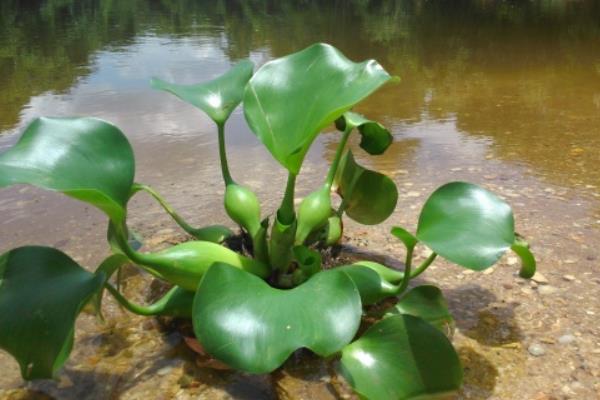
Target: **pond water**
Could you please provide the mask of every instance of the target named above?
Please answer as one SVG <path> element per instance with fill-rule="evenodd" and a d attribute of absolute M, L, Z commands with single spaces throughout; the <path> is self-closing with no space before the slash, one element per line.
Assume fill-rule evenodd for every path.
<path fill-rule="evenodd" d="M 154 76 L 184 84 L 212 79 L 240 59 L 250 58 L 257 66 L 318 41 L 332 43 L 353 60 L 377 59 L 388 71 L 401 77 L 401 83 L 388 85 L 359 106 L 356 110 L 389 126 L 396 141 L 384 156 L 359 159 L 393 177 L 402 191 L 396 214 L 380 229 L 349 224 L 347 232 L 356 251 L 402 252 L 386 233 L 392 223 L 415 227 L 420 205 L 436 186 L 451 180 L 465 180 L 484 185 L 506 198 L 514 206 L 518 231 L 530 239 L 548 284 L 530 285 L 511 275 L 517 269 L 509 256 L 493 274 L 475 276 L 443 263 L 426 278 L 443 283 L 458 321 L 457 341 L 468 376 L 461 398 L 595 398 L 600 395 L 600 332 L 598 327 L 600 279 L 600 25 L 600 3 L 592 1 L 327 1 L 191 1 L 9 0 L 0 3 L 0 152 L 10 146 L 34 117 L 85 115 L 101 117 L 120 126 L 133 144 L 137 161 L 136 180 L 152 185 L 194 224 L 228 223 L 222 208 L 215 128 L 206 116 L 170 95 L 150 89 L 148 82 Z M 35 384 L 26 392 L 15 371 L 0 377 L 0 392 L 13 397 L 44 393 L 59 398 L 77 398 L 93 392 L 99 398 L 134 398 L 157 388 L 144 380 L 155 366 L 168 392 L 186 399 L 185 372 L 190 363 L 173 368 L 168 361 L 182 353 L 169 334 L 158 334 L 156 328 L 128 331 L 143 322 L 127 319 L 113 306 L 113 322 L 109 329 L 88 317 L 81 318 L 75 356 L 64 375 L 69 382 Z M 57 246 L 91 268 L 107 254 L 104 218 L 95 210 L 61 196 L 22 186 L 0 190 L 0 251 L 31 243 Z M 228 124 L 227 140 L 234 177 L 255 189 L 270 212 L 279 201 L 286 176 L 246 126 L 241 110 L 237 110 Z M 191 377 L 209 398 L 272 398 L 271 381 L 234 375 L 226 379 L 202 370 Z M 176 235 L 172 223 L 144 196 L 131 206 L 131 223 L 158 245 Z M 300 180 L 300 195 L 305 194 L 324 173 L 339 138 L 331 131 L 320 136 L 310 152 Z M 289 398 L 335 398 L 331 390 L 324 390 L 318 366 L 308 372 L 294 366 L 280 381 L 287 382 Z M 109 364 L 97 366 L 99 354 L 115 357 L 128 350 L 131 355 L 111 376 Z M 546 346 L 545 355 L 533 358 L 526 349 L 532 344 Z M 0 353 L 1 370 L 15 370 L 16 363 Z M 155 347 L 130 350 L 139 338 L 154 342 Z M 575 344 L 560 347 L 557 337 L 575 335 Z M 148 360 L 166 354 L 164 364 L 147 366 Z"/>

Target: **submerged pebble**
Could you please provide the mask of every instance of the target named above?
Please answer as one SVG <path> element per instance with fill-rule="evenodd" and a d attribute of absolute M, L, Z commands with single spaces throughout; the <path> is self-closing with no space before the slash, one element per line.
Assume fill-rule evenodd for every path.
<path fill-rule="evenodd" d="M 537 343 L 532 343 L 528 348 L 528 352 L 532 355 L 536 357 L 543 356 L 546 352 L 543 346 Z"/>
<path fill-rule="evenodd" d="M 558 340 L 559 343 L 564 345 L 569 344 L 575 341 L 576 339 L 574 335 L 568 334 L 564 334 L 566 335 L 561 336 Z"/>

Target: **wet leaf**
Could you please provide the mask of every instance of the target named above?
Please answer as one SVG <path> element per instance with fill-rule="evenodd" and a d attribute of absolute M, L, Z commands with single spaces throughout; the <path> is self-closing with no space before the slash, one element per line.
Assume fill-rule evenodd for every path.
<path fill-rule="evenodd" d="M 412 289 L 402 296 L 399 301 L 388 313 L 389 315 L 406 314 L 418 317 L 431 324 L 444 333 L 451 331 L 454 322 L 453 318 L 448 309 L 446 301 L 440 289 L 431 285 L 422 285 Z"/>
<path fill-rule="evenodd" d="M 85 270 L 65 254 L 56 249 L 45 247 L 28 246 L 11 250 L 0 256 L 0 347 L 12 355 L 18 362 L 24 379 L 29 380 L 55 377 L 71 352 L 73 341 L 75 320 L 83 307 L 88 301 L 101 287 L 105 278 L 103 274 L 95 275 Z"/>
<path fill-rule="evenodd" d="M 199 286 L 194 302 L 193 313 L 194 330 L 197 337 L 209 354 L 234 368 L 251 373 L 267 373 L 277 368 L 297 349 L 305 347 L 322 356 L 330 356 L 352 340 L 360 324 L 361 306 L 359 294 L 349 277 L 334 270 L 320 272 L 298 287 L 288 290 L 275 289 L 259 278 L 225 264 L 215 264 L 208 270 Z"/>
<path fill-rule="evenodd" d="M 175 95 L 184 101 L 202 110 L 217 124 L 223 124 L 242 100 L 245 86 L 252 75 L 254 66 L 250 60 L 245 60 L 238 63 L 224 74 L 210 81 L 197 84 L 185 85 L 181 85 L 169 83 L 156 78 L 151 79 L 151 86 L 156 89 L 167 91 Z"/>
<path fill-rule="evenodd" d="M 386 71 L 374 60 L 357 63 L 350 61 L 338 50 L 328 44 L 315 44 L 299 52 L 272 61 L 262 66 L 250 80 L 244 94 L 244 107 L 245 115 L 250 127 L 279 163 L 297 176 L 305 155 L 313 141 L 322 129 L 333 122 L 353 106 L 365 98 L 391 78 Z"/>
<path fill-rule="evenodd" d="M 391 144 L 393 140 L 393 137 L 389 131 L 384 126 L 377 122 L 366 119 L 363 115 L 348 111 L 335 121 L 337 129 L 343 131 L 348 128 L 352 129 L 357 128 L 361 136 L 360 147 L 368 153 L 372 155 L 380 155 L 384 153 Z"/>
<path fill-rule="evenodd" d="M 443 257 L 457 264 L 473 270 L 482 270 L 496 263 L 505 252 L 515 241 L 513 213 L 510 206 L 494 194 L 478 186 L 462 182 L 453 182 L 445 185 L 436 190 L 429 198 L 422 209 L 417 230 L 417 238 Z"/>
<path fill-rule="evenodd" d="M 133 151 L 127 139 L 117 127 L 96 118 L 38 118 L 29 125 L 17 143 L 8 150 L 0 155 L 0 188 L 16 184 L 28 184 L 59 192 L 94 205 L 103 211 L 114 221 L 123 221 L 133 181 L 135 168 Z"/>
<path fill-rule="evenodd" d="M 363 336 L 343 349 L 341 363 L 341 372 L 356 392 L 370 400 L 390 400 L 436 398 L 456 392 L 460 388 L 462 380 L 462 371 L 458 355 L 445 335 L 419 318 L 409 315 L 398 315 L 386 318 L 378 322 L 366 331 Z"/>
<path fill-rule="evenodd" d="M 351 151 L 347 151 L 342 158 L 336 179 L 337 190 L 344 201 L 345 207 L 345 211 L 350 218 L 362 224 L 369 225 L 373 225 L 381 223 L 391 215 L 395 208 L 398 197 L 397 187 L 390 178 L 378 172 L 367 169 L 357 164 Z"/>

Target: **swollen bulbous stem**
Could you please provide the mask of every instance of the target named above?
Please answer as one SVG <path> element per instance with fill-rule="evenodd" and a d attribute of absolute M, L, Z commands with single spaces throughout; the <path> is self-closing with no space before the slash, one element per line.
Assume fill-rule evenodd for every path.
<path fill-rule="evenodd" d="M 301 203 L 299 207 L 297 220 L 298 222 L 295 244 L 298 245 L 303 244 L 308 236 L 313 232 L 325 226 L 331 213 L 330 186 L 324 185 L 323 187 L 307 196 Z"/>
<path fill-rule="evenodd" d="M 243 186 L 234 183 L 230 183 L 226 187 L 224 199 L 224 206 L 227 213 L 230 218 L 245 229 L 249 233 L 252 238 L 258 234 L 261 227 L 260 214 L 260 204 L 255 194 L 249 189 Z"/>
<path fill-rule="evenodd" d="M 331 188 L 334 179 L 344 150 L 346 146 L 349 136 L 352 131 L 352 127 L 347 126 L 343 133 L 342 137 L 338 145 L 334 159 L 330 167 L 326 180 L 326 185 Z"/>
<path fill-rule="evenodd" d="M 226 186 L 234 182 L 231 176 L 228 165 L 225 146 L 224 130 L 225 122 L 217 122 L 218 134 L 218 141 L 220 162 L 222 174 L 223 179 Z"/>

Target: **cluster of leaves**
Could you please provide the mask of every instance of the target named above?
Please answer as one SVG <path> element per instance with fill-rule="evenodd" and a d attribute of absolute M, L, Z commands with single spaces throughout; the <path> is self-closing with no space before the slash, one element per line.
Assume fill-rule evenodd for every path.
<path fill-rule="evenodd" d="M 344 214 L 361 224 L 376 225 L 391 216 L 399 196 L 394 182 L 387 176 L 360 166 L 345 145 L 355 129 L 361 136 L 360 147 L 372 156 L 384 153 L 393 137 L 383 125 L 350 111 L 352 107 L 392 78 L 376 61 L 352 62 L 330 45 L 318 44 L 264 65 L 254 74 L 252 62 L 242 61 L 225 74 L 209 82 L 182 86 L 153 79 L 152 86 L 172 93 L 205 112 L 217 124 L 226 213 L 245 231 L 251 242 L 252 257 L 236 253 L 222 244 L 233 233 L 224 226 L 190 227 L 152 187 L 135 182 L 134 153 L 124 134 L 115 126 L 95 118 L 41 118 L 32 122 L 12 148 L 0 155 L 0 187 L 28 184 L 59 192 L 96 206 L 109 217 L 108 238 L 113 253 L 92 274 L 63 253 L 53 248 L 28 246 L 10 250 L 0 256 L 0 347 L 16 357 L 25 380 L 55 377 L 71 351 L 75 320 L 86 303 L 93 303 L 99 311 L 104 289 L 129 310 L 140 315 L 167 315 L 192 319 L 197 338 L 209 354 L 238 370 L 265 374 L 279 368 L 294 351 L 304 347 L 323 357 L 341 355 L 338 369 L 358 393 L 369 399 L 404 399 L 439 395 L 459 389 L 463 373 L 456 353 L 444 332 L 453 321 L 439 288 L 426 285 L 407 290 L 409 282 L 424 271 L 439 256 L 467 268 L 480 271 L 491 266 L 511 247 L 523 260 L 522 276 L 533 276 L 535 261 L 526 244 L 515 237 L 512 209 L 499 198 L 481 187 L 462 182 L 452 182 L 436 190 L 424 204 L 415 236 L 399 226 L 391 232 L 407 247 L 404 272 L 367 261 L 325 270 L 317 247 L 333 246 L 342 236 Z M 224 143 L 225 122 L 242 101 L 247 124 L 289 174 L 281 206 L 272 217 L 263 218 L 258 200 L 250 189 L 235 182 L 229 170 Z M 126 221 L 128 201 L 139 191 L 150 193 L 193 239 L 158 252 L 141 252 L 132 245 Z M 295 183 L 305 155 L 318 134 L 332 123 L 343 133 L 325 181 L 294 209 Z M 158 278 L 173 284 L 172 289 L 152 305 L 132 304 L 110 281 L 111 276 L 126 263 L 133 263 Z M 386 311 L 382 319 L 356 338 L 364 306 L 395 296 L 398 303 Z M 412 269 L 413 249 L 420 242 L 433 251 L 422 264 Z M 334 191 L 341 197 L 341 204 L 334 208 L 332 198 Z"/>

